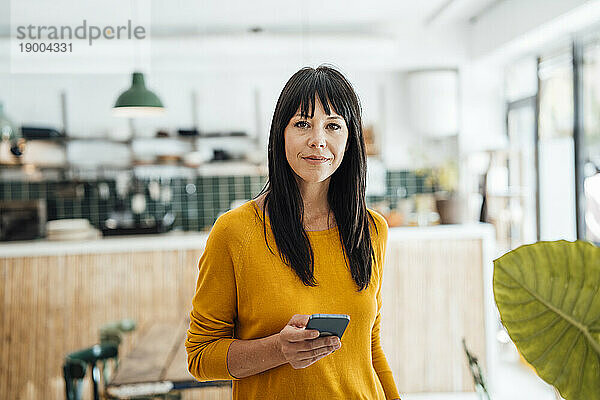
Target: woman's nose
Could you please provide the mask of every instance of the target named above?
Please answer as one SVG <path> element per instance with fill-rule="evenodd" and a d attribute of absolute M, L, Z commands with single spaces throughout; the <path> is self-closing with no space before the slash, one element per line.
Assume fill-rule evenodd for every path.
<path fill-rule="evenodd" d="M 308 145 L 311 147 L 321 148 L 326 146 L 325 133 L 322 129 L 316 129 L 314 130 L 312 135 L 310 136 Z"/>

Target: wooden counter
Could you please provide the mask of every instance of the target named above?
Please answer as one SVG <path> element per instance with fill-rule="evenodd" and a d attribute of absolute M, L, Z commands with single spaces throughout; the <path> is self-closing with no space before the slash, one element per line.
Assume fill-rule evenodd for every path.
<path fill-rule="evenodd" d="M 207 234 L 191 234 L 109 239 L 80 243 L 55 243 L 44 241 L 0 244 L 0 342 L 0 386 L 3 399 L 64 399 L 64 384 L 61 367 L 65 354 L 97 343 L 99 327 L 107 322 L 123 318 L 133 318 L 139 322 L 139 329 L 122 344 L 121 351 L 127 352 L 152 320 L 184 319 L 189 313 L 197 275 L 197 265 Z M 489 361 L 494 319 L 491 295 L 491 254 L 489 250 L 494 237 L 491 227 L 484 225 L 468 226 L 390 229 L 384 277 L 383 301 L 382 344 L 401 392 L 434 392 L 473 391 L 473 385 L 459 341 L 464 335 L 471 349 L 484 363 Z"/>

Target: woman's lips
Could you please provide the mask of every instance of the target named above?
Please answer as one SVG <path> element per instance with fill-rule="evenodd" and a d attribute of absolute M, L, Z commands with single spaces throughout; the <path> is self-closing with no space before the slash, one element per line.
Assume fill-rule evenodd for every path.
<path fill-rule="evenodd" d="M 323 164 L 329 161 L 331 159 L 327 158 L 321 158 L 307 157 L 303 157 L 304 160 L 310 164 L 314 165 L 318 165 Z"/>

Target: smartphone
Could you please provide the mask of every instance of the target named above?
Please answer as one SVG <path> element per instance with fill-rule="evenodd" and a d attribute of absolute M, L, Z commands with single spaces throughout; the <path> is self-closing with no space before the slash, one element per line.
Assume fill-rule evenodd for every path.
<path fill-rule="evenodd" d="M 324 336 L 337 336 L 341 339 L 346 328 L 350 321 L 350 316 L 345 314 L 312 314 L 310 317 L 305 329 L 318 330 L 320 333 L 319 337 Z"/>

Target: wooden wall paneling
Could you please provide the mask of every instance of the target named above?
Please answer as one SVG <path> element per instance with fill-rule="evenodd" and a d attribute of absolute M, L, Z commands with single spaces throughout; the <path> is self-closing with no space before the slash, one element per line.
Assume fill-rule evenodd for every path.
<path fill-rule="evenodd" d="M 164 299 L 168 301 L 168 308 L 163 308 L 165 314 L 164 319 L 175 319 L 180 320 L 186 316 L 178 307 L 180 293 L 177 292 L 177 281 L 178 272 L 183 267 L 180 263 L 180 256 L 179 251 L 171 251 L 163 255 L 168 256 L 164 263 L 168 266 L 166 269 L 164 264 L 162 270 L 163 284 L 162 292 Z"/>
<path fill-rule="evenodd" d="M 61 348 L 65 346 L 64 341 L 64 336 L 66 331 L 66 327 L 62 317 L 66 310 L 66 285 L 60 280 L 64 275 L 64 263 L 59 263 L 54 260 L 50 261 L 50 257 L 44 257 L 39 259 L 39 268 L 45 270 L 45 282 L 44 299 L 37 305 L 41 307 L 41 314 L 46 314 L 47 318 L 47 326 L 46 331 L 42 337 L 46 337 L 48 332 L 54 332 L 54 340 L 59 346 L 47 346 L 45 360 L 41 362 L 40 368 L 44 368 L 46 376 L 47 398 L 54 399 L 59 398 L 60 394 L 64 394 L 64 380 L 61 373 L 57 376 L 51 369 L 45 367 L 49 364 L 46 360 L 57 360 L 62 367 L 64 355 L 59 352 Z M 47 311 L 42 305 L 48 304 Z M 56 284 L 56 289 L 51 286 Z M 50 269 L 47 264 L 51 264 Z"/>
<path fill-rule="evenodd" d="M 5 310 L 5 315 L 6 326 L 4 330 L 4 341 L 2 363 L 3 372 L 0 386 L 5 388 L 7 395 L 16 396 L 15 390 L 16 384 L 12 382 L 13 374 L 12 369 L 19 367 L 13 363 L 11 366 L 12 358 L 12 352 L 14 332 L 16 325 L 14 320 L 16 317 L 16 313 L 12 312 L 12 307 L 16 300 L 15 287 L 13 284 L 19 281 L 19 276 L 21 272 L 13 263 L 7 260 L 5 264 L 7 280 L 3 283 L 6 287 L 5 302 L 3 306 Z"/>
<path fill-rule="evenodd" d="M 35 377 L 41 377 L 46 386 L 49 384 L 51 371 L 45 368 L 43 362 L 50 358 L 50 346 L 35 346 L 33 342 L 44 343 L 47 336 L 47 332 L 54 332 L 53 328 L 51 308 L 48 307 L 54 299 L 49 298 L 50 286 L 50 270 L 46 266 L 44 262 L 45 257 L 35 257 L 31 274 L 36 278 L 32 287 L 33 291 L 32 296 L 33 303 L 31 308 L 33 314 L 25 316 L 27 321 L 25 323 L 29 332 L 35 332 L 31 346 L 28 350 L 33 356 L 29 358 L 35 363 L 32 369 L 33 374 L 28 379 L 28 384 L 34 387 L 36 392 L 40 389 L 35 383 Z M 37 398 L 44 397 L 43 393 L 35 393 Z M 50 393 L 50 387 L 47 387 L 46 393 Z M 38 320 L 40 323 L 33 322 Z"/>
<path fill-rule="evenodd" d="M 462 348 L 461 337 L 465 337 L 470 347 L 485 364 L 485 333 L 484 328 L 481 241 L 456 240 L 440 241 L 404 240 L 388 244 L 384 274 L 382 321 L 382 345 L 401 391 L 406 392 L 431 392 L 474 391 L 473 384 Z"/>
<path fill-rule="evenodd" d="M 140 296 L 143 300 L 141 304 L 142 305 L 140 318 L 146 323 L 153 318 L 160 319 L 160 310 L 158 309 L 156 300 L 159 295 L 156 290 L 156 286 L 159 282 L 159 277 L 156 276 L 153 267 L 156 256 L 152 251 L 151 253 L 145 253 L 145 257 L 139 258 L 137 259 L 138 263 L 136 263 L 136 273 L 148 274 L 153 278 L 142 280 L 146 283 L 144 292 L 139 292 Z"/>
<path fill-rule="evenodd" d="M 37 257 L 4 258 L 0 260 L 0 323 L 1 344 L 0 360 L 0 398 L 15 399 L 44 398 L 65 399 L 61 368 L 65 354 L 97 343 L 99 326 L 107 322 L 123 318 L 134 318 L 138 323 L 138 329 L 133 335 L 126 335 L 120 348 L 121 354 L 127 353 L 152 320 L 188 318 L 198 273 L 197 264 L 203 249 L 159 251 Z M 466 336 L 468 344 L 484 364 L 483 296 L 481 266 L 481 241 L 450 240 L 444 241 L 409 240 L 397 241 L 390 237 L 384 274 L 382 321 L 382 344 L 400 390 L 404 392 L 443 391 L 474 391 L 460 342 L 462 336 Z M 215 388 L 214 393 L 204 390 L 185 393 L 184 398 L 231 398 L 230 388 Z"/>
<path fill-rule="evenodd" d="M 0 259 L 0 348 L 3 349 L 0 353 L 0 384 L 6 381 L 7 365 L 7 355 L 5 349 L 7 349 L 9 345 L 8 341 L 9 327 L 10 327 L 8 319 L 7 306 L 8 287 L 7 283 L 9 278 L 9 270 L 7 266 L 8 261 L 5 259 Z"/>
<path fill-rule="evenodd" d="M 0 355 L 0 386 L 4 389 L 0 396 L 13 399 L 46 398 L 64 398 L 64 382 L 62 376 L 62 365 L 65 354 L 97 343 L 99 327 L 104 323 L 124 318 L 133 318 L 138 322 L 139 332 L 126 336 L 120 348 L 121 354 L 127 353 L 135 344 L 135 338 L 154 319 L 179 319 L 188 317 L 197 274 L 197 261 L 203 250 L 183 251 L 76 255 L 43 257 L 5 258 L 1 260 L 0 312 L 2 348 Z"/>
<path fill-rule="evenodd" d="M 172 261 L 173 259 L 173 252 L 167 252 L 157 255 L 161 262 L 155 262 L 152 266 L 160 275 L 160 279 L 155 287 L 154 291 L 153 299 L 157 308 L 160 309 L 160 319 L 176 318 L 176 312 L 173 305 L 174 295 L 171 284 L 175 277 L 173 273 L 174 266 Z"/>
<path fill-rule="evenodd" d="M 19 328 L 17 335 L 14 339 L 12 348 L 14 356 L 19 358 L 20 366 L 20 371 L 26 371 L 25 375 L 17 375 L 16 379 L 20 386 L 19 397 L 29 399 L 33 398 L 37 394 L 36 385 L 31 382 L 36 378 L 35 373 L 37 358 L 43 355 L 43 351 L 42 346 L 34 346 L 33 343 L 37 341 L 36 335 L 39 335 L 39 328 L 43 325 L 43 321 L 36 312 L 35 307 L 39 293 L 39 285 L 36 274 L 37 257 L 33 257 L 28 264 L 22 264 L 21 285 L 23 289 L 23 297 L 22 301 L 26 307 L 21 308 L 18 318 L 17 324 Z M 29 327 L 27 323 L 28 320 L 38 322 L 33 324 Z M 39 378 L 44 379 L 43 375 Z M 18 301 L 15 305 L 19 305 Z"/>
<path fill-rule="evenodd" d="M 179 281 L 178 291 L 181 293 L 179 307 L 187 318 L 191 312 L 192 302 L 192 298 L 195 292 L 198 275 L 198 263 L 202 254 L 202 250 L 191 250 L 183 253 L 182 268 L 182 277 Z"/>
<path fill-rule="evenodd" d="M 22 322 L 22 314 L 27 312 L 27 299 L 30 295 L 29 290 L 30 283 L 26 282 L 24 278 L 29 272 L 29 268 L 25 269 L 25 265 L 21 262 L 17 262 L 18 273 L 16 277 L 19 290 L 19 293 L 14 293 L 9 306 L 9 312 L 13 314 L 13 330 L 11 333 L 11 343 L 9 348 L 10 356 L 9 364 L 16 365 L 16 368 L 10 370 L 10 383 L 16 396 L 23 396 L 26 394 L 25 379 L 28 375 L 27 366 L 28 362 L 29 352 L 21 353 L 27 344 L 27 338 L 19 339 L 23 337 L 24 333 Z M 24 306 L 20 313 L 16 312 L 20 300 Z M 22 296 L 21 301 L 17 296 Z M 22 376 L 21 371 L 26 373 Z"/>
<path fill-rule="evenodd" d="M 2 313 L 4 314 L 2 332 L 3 332 L 2 345 L 2 351 L 0 357 L 1 364 L 0 367 L 0 387 L 4 388 L 9 396 L 11 393 L 12 387 L 10 384 L 10 359 L 11 337 L 14 326 L 12 319 L 14 316 L 10 308 L 14 290 L 13 284 L 16 280 L 16 270 L 9 260 L 3 260 L 4 276 L 7 278 L 1 283 L 5 287 L 2 308 Z"/>
<path fill-rule="evenodd" d="M 47 301 L 49 305 L 48 314 L 48 332 L 55 332 L 55 341 L 60 345 L 54 346 L 48 346 L 47 360 L 57 360 L 62 364 L 64 355 L 59 352 L 61 348 L 65 347 L 66 343 L 64 339 L 67 331 L 66 325 L 62 316 L 66 312 L 68 312 L 68 304 L 65 300 L 67 293 L 67 283 L 61 280 L 65 278 L 65 273 L 64 263 L 54 262 L 49 268 L 50 258 L 45 256 L 41 262 L 41 267 L 47 270 L 46 295 Z M 46 367 L 50 399 L 57 399 L 64 390 L 64 381 L 61 374 L 57 376 L 51 369 Z M 50 285 L 56 281 L 57 287 L 55 291 Z M 41 368 L 48 364 L 44 363 Z"/>
<path fill-rule="evenodd" d="M 213 388 L 207 388 L 188 390 L 182 392 L 182 399 L 185 400 L 231 400 L 232 395 L 230 387 L 215 387 Z"/>
<path fill-rule="evenodd" d="M 10 366 L 7 373 L 7 382 L 8 396 L 15 398 L 19 395 L 17 392 L 21 386 L 17 379 L 21 371 L 21 360 L 15 357 L 15 351 L 17 351 L 19 330 L 20 327 L 18 323 L 19 314 L 15 309 L 19 300 L 18 296 L 24 294 L 20 286 L 22 281 L 21 277 L 25 274 L 24 267 L 17 259 L 14 265 L 9 266 L 13 275 L 11 283 L 15 284 L 10 291 L 10 295 L 7 306 L 7 311 L 9 315 L 10 330 L 8 333 L 8 346 L 6 350 L 8 357 L 8 361 L 5 366 Z M 24 355 L 19 358 L 25 358 Z"/>
<path fill-rule="evenodd" d="M 9 265 L 10 275 L 12 275 L 10 283 L 14 283 L 14 286 L 9 286 L 9 294 L 6 306 L 8 316 L 9 330 L 7 333 L 7 346 L 6 351 L 8 360 L 6 366 L 10 366 L 13 368 L 8 368 L 6 375 L 7 389 L 8 395 L 15 397 L 17 396 L 18 383 L 15 379 L 16 375 L 14 370 L 20 368 L 19 361 L 14 359 L 13 353 L 14 351 L 14 341 L 18 333 L 16 332 L 18 328 L 17 321 L 18 314 L 13 310 L 17 301 L 17 288 L 21 281 L 20 278 L 24 271 L 17 261 Z"/>

